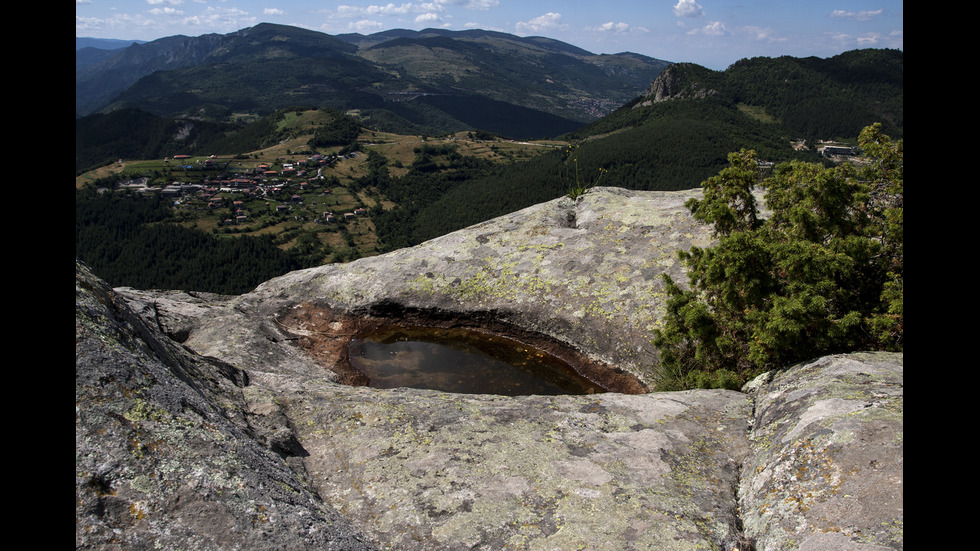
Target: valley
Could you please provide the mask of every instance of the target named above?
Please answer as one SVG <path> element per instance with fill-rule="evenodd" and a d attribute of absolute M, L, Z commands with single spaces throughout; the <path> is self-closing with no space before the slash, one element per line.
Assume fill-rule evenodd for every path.
<path fill-rule="evenodd" d="M 404 177 L 425 162 L 429 173 L 451 170 L 448 155 L 468 157 L 488 165 L 517 163 L 568 145 L 562 140 L 518 141 L 489 136 L 484 133 L 461 132 L 433 138 L 363 130 L 354 143 L 311 151 L 312 126 L 318 119 L 316 111 L 290 113 L 291 137 L 269 147 L 236 155 L 179 155 L 162 159 L 120 160 L 76 176 L 76 190 L 89 186 L 105 188 L 110 182 L 116 193 L 156 194 L 172 207 L 173 216 L 167 221 L 223 239 L 264 236 L 272 237 L 277 247 L 303 259 L 303 264 L 314 265 L 352 260 L 381 253 L 387 248 L 377 230 L 374 219 L 398 206 L 376 186 L 364 184 L 373 171 L 370 159 L 383 159 L 383 166 L 393 179 Z"/>
<path fill-rule="evenodd" d="M 596 56 L 557 42 L 529 40 L 497 33 L 432 31 L 340 37 L 266 24 L 227 35 L 196 39 L 182 37 L 134 46 L 87 65 L 84 49 L 76 62 L 76 255 L 113 286 L 183 289 L 235 294 L 288 271 L 371 256 L 410 246 L 565 195 L 576 197 L 596 184 L 633 190 L 668 191 L 696 188 L 726 166 L 729 153 L 751 148 L 767 165 L 793 160 L 827 164 L 815 149 L 792 146 L 829 140 L 852 145 L 862 127 L 881 121 L 887 135 L 903 136 L 903 53 L 895 50 L 857 50 L 826 59 L 759 58 L 740 61 L 721 73 L 687 63 L 669 64 L 632 55 Z M 112 99 L 88 94 L 132 81 Z M 173 58 L 184 46 L 199 48 L 201 57 L 190 56 Z M 136 53 L 156 60 L 142 66 Z M 276 62 L 261 61 L 272 51 Z"/>

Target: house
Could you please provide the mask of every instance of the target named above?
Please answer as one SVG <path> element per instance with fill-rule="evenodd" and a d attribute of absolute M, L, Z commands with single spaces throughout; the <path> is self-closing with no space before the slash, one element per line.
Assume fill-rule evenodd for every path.
<path fill-rule="evenodd" d="M 829 145 L 824 147 L 821 152 L 823 156 L 827 157 L 838 156 L 854 156 L 860 154 L 860 149 L 855 147 L 837 146 Z"/>
<path fill-rule="evenodd" d="M 177 185 L 169 185 L 161 190 L 161 195 L 165 197 L 178 197 L 182 195 L 182 190 L 181 186 Z"/>
<path fill-rule="evenodd" d="M 364 208 L 358 208 L 354 210 L 354 214 L 357 215 L 365 215 L 366 213 L 366 209 Z"/>

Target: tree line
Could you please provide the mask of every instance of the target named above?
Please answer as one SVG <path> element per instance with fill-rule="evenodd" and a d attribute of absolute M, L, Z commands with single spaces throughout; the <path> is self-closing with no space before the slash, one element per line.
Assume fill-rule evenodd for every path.
<path fill-rule="evenodd" d="M 688 286 L 664 276 L 669 296 L 664 323 L 653 341 L 661 354 L 659 390 L 713 387 L 737 389 L 756 374 L 827 354 L 869 350 L 904 350 L 904 192 L 903 141 L 893 141 L 877 124 L 865 128 L 858 141 L 871 162 L 860 168 L 847 164 L 831 167 L 796 161 L 780 164 L 772 175 L 761 180 L 755 153 L 747 149 L 729 155 L 729 166 L 704 182 L 704 198 L 688 200 L 687 206 L 697 220 L 712 225 L 717 245 L 678 253 L 688 267 Z M 757 189 L 764 191 L 765 217 L 752 192 Z"/>
<path fill-rule="evenodd" d="M 260 283 L 293 270 L 310 267 L 310 260 L 302 255 L 281 250 L 272 236 L 219 238 L 198 230 L 179 225 L 169 204 L 155 193 L 145 196 L 129 192 L 97 193 L 94 188 L 89 187 L 76 191 L 75 257 L 84 262 L 100 277 L 113 286 L 127 286 L 143 289 L 175 289 L 231 294 L 240 294 L 251 290 Z"/>

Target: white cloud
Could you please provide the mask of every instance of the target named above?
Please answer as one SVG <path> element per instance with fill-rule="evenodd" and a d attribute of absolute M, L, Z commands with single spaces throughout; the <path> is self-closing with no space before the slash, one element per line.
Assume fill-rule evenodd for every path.
<path fill-rule="evenodd" d="M 727 30 L 723 22 L 715 21 L 699 28 L 693 29 L 687 32 L 690 35 L 700 34 L 710 36 L 721 36 L 727 34 Z"/>
<path fill-rule="evenodd" d="M 161 8 L 154 8 L 149 11 L 150 14 L 155 15 L 171 16 L 174 15 L 182 15 L 184 12 L 181 10 L 177 10 L 171 7 L 165 7 Z"/>
<path fill-rule="evenodd" d="M 479 10 L 487 10 L 491 8 L 499 6 L 499 0 L 434 0 L 435 3 L 442 5 L 452 5 L 461 6 L 468 9 Z"/>
<path fill-rule="evenodd" d="M 599 32 L 621 33 L 636 32 L 649 32 L 649 29 L 642 27 L 636 26 L 623 22 L 613 23 L 612 21 L 596 26 L 586 28 L 589 30 Z"/>
<path fill-rule="evenodd" d="M 525 22 L 518 22 L 515 27 L 519 33 L 527 33 L 529 32 L 538 33 L 567 28 L 567 25 L 561 23 L 561 14 L 554 12 L 550 12 Z"/>
<path fill-rule="evenodd" d="M 871 32 L 859 35 L 855 35 L 844 33 L 833 33 L 825 35 L 836 48 L 848 49 L 874 47 L 899 48 L 903 48 L 903 31 L 899 30 L 884 34 Z"/>
<path fill-rule="evenodd" d="M 351 29 L 359 32 L 364 31 L 368 31 L 368 32 L 376 30 L 383 28 L 383 24 L 381 22 L 370 20 L 360 20 L 358 21 L 349 23 L 348 27 Z"/>
<path fill-rule="evenodd" d="M 423 3 L 419 4 L 419 9 L 425 12 L 444 12 L 446 8 L 439 2 L 433 3 Z"/>
<path fill-rule="evenodd" d="M 856 37 L 858 43 L 861 48 L 866 48 L 873 47 L 879 44 L 881 40 L 881 36 L 876 33 L 870 33 L 863 36 Z"/>
<path fill-rule="evenodd" d="M 868 21 L 882 14 L 884 11 L 882 8 L 877 10 L 864 10 L 855 12 L 851 12 L 844 10 L 834 10 L 829 17 L 836 18 L 841 18 L 860 21 Z"/>
<path fill-rule="evenodd" d="M 413 4 L 409 3 L 405 3 L 397 6 L 392 3 L 385 5 L 373 5 L 363 6 L 342 5 L 337 7 L 337 13 L 343 16 L 348 16 L 352 17 L 357 16 L 398 15 L 402 15 L 410 13 L 413 9 Z"/>
<path fill-rule="evenodd" d="M 441 21 L 439 15 L 435 13 L 429 12 L 417 16 L 414 21 L 417 23 L 424 23 L 439 22 Z"/>
<path fill-rule="evenodd" d="M 285 12 L 283 10 L 276 8 L 266 8 L 262 11 L 264 15 L 285 15 Z"/>
<path fill-rule="evenodd" d="M 392 3 L 390 3 L 384 6 L 371 5 L 366 8 L 367 12 L 372 15 L 403 15 L 409 13 L 413 7 L 411 3 L 407 3 L 397 6 Z"/>
<path fill-rule="evenodd" d="M 219 8 L 209 7 L 201 14 L 184 18 L 183 23 L 187 25 L 204 27 L 215 32 L 223 30 L 228 31 L 232 31 L 247 27 L 254 26 L 257 22 L 257 18 L 240 9 L 234 8 Z"/>
<path fill-rule="evenodd" d="M 785 42 L 788 40 L 784 37 L 776 36 L 771 28 L 756 27 L 752 26 L 747 26 L 742 29 L 750 35 L 752 39 L 756 41 L 773 43 L 778 42 Z"/>
<path fill-rule="evenodd" d="M 694 0 L 678 0 L 678 3 L 673 8 L 674 14 L 679 17 L 699 17 L 704 15 L 704 12 L 701 6 Z"/>

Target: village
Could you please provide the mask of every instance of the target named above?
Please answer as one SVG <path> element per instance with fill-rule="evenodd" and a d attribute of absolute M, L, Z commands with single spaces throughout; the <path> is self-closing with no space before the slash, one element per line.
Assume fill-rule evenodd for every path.
<path fill-rule="evenodd" d="M 157 193 L 172 200 L 175 207 L 206 206 L 208 211 L 219 212 L 224 208 L 231 208 L 232 215 L 220 221 L 225 225 L 248 222 L 249 218 L 246 205 L 254 206 L 256 200 L 263 201 L 270 209 L 259 209 L 285 215 L 308 202 L 311 194 L 317 191 L 323 195 L 330 195 L 340 183 L 335 177 L 323 175 L 323 169 L 334 166 L 339 159 L 351 159 L 360 156 L 356 151 L 342 156 L 316 154 L 303 161 L 283 161 L 277 169 L 267 163 L 261 163 L 243 171 L 229 172 L 231 161 L 211 157 L 194 160 L 189 155 L 177 155 L 162 162 L 174 164 L 188 176 L 184 181 L 174 181 L 161 187 L 152 185 L 149 177 L 144 176 L 122 182 L 117 187 L 143 193 Z M 362 205 L 340 215 L 347 219 L 366 214 L 367 209 Z M 319 212 L 319 218 L 326 223 L 336 222 L 339 215 L 331 211 Z"/>
<path fill-rule="evenodd" d="M 163 160 L 169 183 L 162 185 L 149 176 L 140 176 L 120 182 L 116 189 L 157 194 L 171 202 L 180 224 L 220 235 L 252 235 L 271 234 L 281 241 L 283 248 L 290 248 L 303 233 L 309 234 L 331 254 L 324 259 L 333 261 L 371 255 L 376 251 L 377 241 L 373 226 L 368 215 L 370 210 L 381 208 L 382 201 L 367 191 L 353 191 L 338 179 L 333 168 L 342 161 L 357 162 L 360 152 L 351 152 L 341 155 L 314 154 L 304 158 L 278 158 L 271 162 L 248 163 L 240 159 L 178 155 Z"/>

